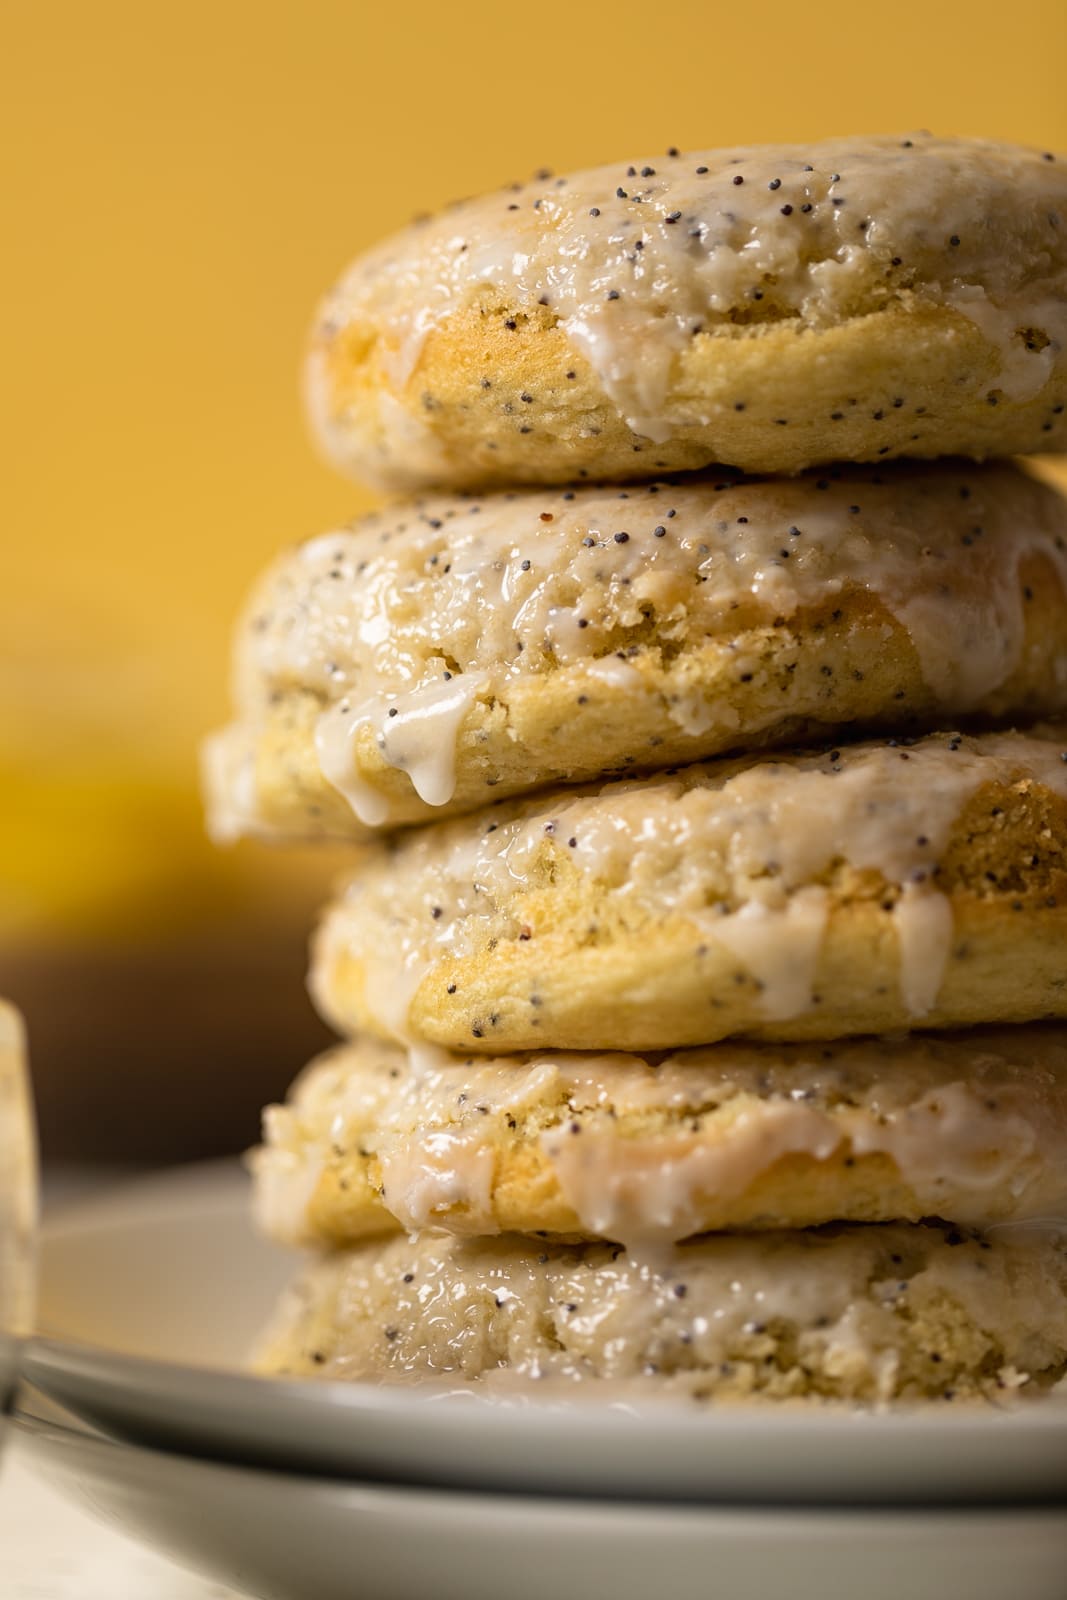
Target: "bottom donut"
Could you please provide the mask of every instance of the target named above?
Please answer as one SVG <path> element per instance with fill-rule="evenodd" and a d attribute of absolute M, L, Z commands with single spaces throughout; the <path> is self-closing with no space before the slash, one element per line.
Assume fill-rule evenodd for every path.
<path fill-rule="evenodd" d="M 568 1245 L 515 1236 L 471 1240 L 433 1232 L 390 1239 L 317 1258 L 288 1289 L 254 1361 L 261 1373 L 345 1380 L 466 1383 L 503 1388 L 553 1380 L 591 1387 L 606 1382 L 707 1400 L 846 1400 L 855 1402 L 993 1400 L 1013 1391 L 1046 1391 L 1067 1376 L 1067 1233 L 1007 1227 L 987 1238 L 946 1224 L 840 1226 L 752 1235 L 716 1234 L 646 1254 L 603 1243 Z"/>

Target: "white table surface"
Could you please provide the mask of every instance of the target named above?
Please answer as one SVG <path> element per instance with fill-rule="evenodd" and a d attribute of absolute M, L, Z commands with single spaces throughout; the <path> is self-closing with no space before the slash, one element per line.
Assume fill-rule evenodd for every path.
<path fill-rule="evenodd" d="M 238 1592 L 184 1572 L 174 1564 L 68 1502 L 21 1459 L 17 1438 L 9 1439 L 0 1461 L 0 1600 L 246 1600 Z M 127 1169 L 74 1168 L 47 1171 L 44 1179 L 45 1213 L 70 1205 L 85 1195 L 136 1176 Z"/>
<path fill-rule="evenodd" d="M 0 1463 L 0 1592 L 5 1600 L 245 1600 L 237 1592 L 187 1573 L 66 1501 L 21 1460 L 16 1438 Z"/>

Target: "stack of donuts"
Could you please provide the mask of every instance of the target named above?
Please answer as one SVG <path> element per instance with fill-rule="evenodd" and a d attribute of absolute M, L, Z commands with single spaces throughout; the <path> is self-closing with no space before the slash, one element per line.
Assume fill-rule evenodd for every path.
<path fill-rule="evenodd" d="M 253 1156 L 258 1216 L 271 1236 L 312 1250 L 257 1357 L 264 1372 L 499 1386 L 606 1383 L 709 1399 L 965 1400 L 1049 1389 L 1067 1369 L 1067 503 L 1034 469 L 1007 458 L 1067 448 L 1067 164 L 1042 151 L 920 134 L 658 156 L 559 178 L 546 174 L 418 223 L 355 262 L 326 298 L 311 339 L 307 390 L 314 431 L 337 467 L 408 498 L 283 554 L 257 585 L 238 637 L 235 721 L 210 741 L 206 783 L 216 833 L 349 840 L 353 864 L 313 941 L 311 992 L 345 1042 L 303 1071 Z"/>

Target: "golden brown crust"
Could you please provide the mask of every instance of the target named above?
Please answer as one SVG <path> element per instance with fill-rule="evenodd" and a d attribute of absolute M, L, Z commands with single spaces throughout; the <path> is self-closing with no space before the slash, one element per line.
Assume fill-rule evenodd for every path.
<path fill-rule="evenodd" d="M 1013 402 L 1002 393 L 999 347 L 958 312 L 909 299 L 820 330 L 768 324 L 698 334 L 674 368 L 670 401 L 665 408 L 672 436 L 656 444 L 630 428 L 607 397 L 595 372 L 549 315 L 483 293 L 430 330 L 414 373 L 398 386 L 389 376 L 389 354 L 372 323 L 356 322 L 331 344 L 321 370 L 328 412 L 359 445 L 359 473 L 403 487 L 425 482 L 475 490 L 519 483 L 630 480 L 665 472 L 693 471 L 718 461 L 751 473 L 795 472 L 835 460 L 863 462 L 960 456 L 975 458 L 1067 449 L 1067 364 L 1033 398 Z M 383 394 L 432 442 L 434 467 L 423 476 L 408 472 L 392 441 L 397 412 L 382 407 Z M 540 399 L 535 409 L 522 405 L 521 396 L 534 390 Z M 704 425 L 687 420 L 698 410 L 713 414 Z M 493 372 L 492 389 L 482 387 L 485 371 Z"/>

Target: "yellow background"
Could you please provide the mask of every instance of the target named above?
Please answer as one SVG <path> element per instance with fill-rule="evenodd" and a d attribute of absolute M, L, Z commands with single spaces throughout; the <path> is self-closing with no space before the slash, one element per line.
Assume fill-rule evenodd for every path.
<path fill-rule="evenodd" d="M 196 741 L 224 712 L 228 627 L 249 578 L 279 544 L 319 531 L 369 501 L 317 464 L 303 434 L 296 379 L 301 342 L 316 297 L 351 254 L 418 211 L 549 164 L 558 169 L 681 146 L 926 127 L 1067 147 L 1067 9 L 1061 0 L 952 4 L 647 3 L 540 0 L 537 5 L 240 0 L 8 0 L 0 61 L 0 159 L 2 170 L 3 566 L 0 596 L 0 936 L 11 950 L 196 941 L 251 907 L 257 916 L 307 915 L 318 870 L 246 849 L 219 858 L 201 838 L 195 772 Z"/>

